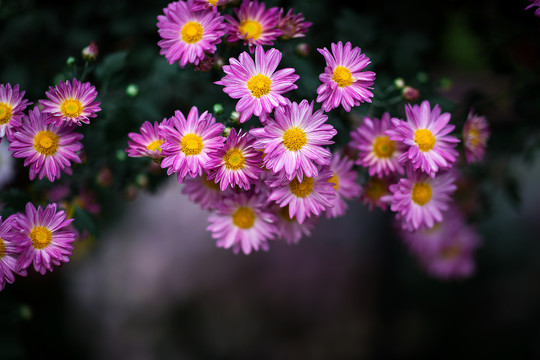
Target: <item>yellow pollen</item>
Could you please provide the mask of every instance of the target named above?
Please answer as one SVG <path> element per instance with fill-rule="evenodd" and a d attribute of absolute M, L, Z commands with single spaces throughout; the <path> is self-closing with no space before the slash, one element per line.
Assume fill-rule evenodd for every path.
<path fill-rule="evenodd" d="M 283 138 L 283 145 L 290 151 L 297 151 L 301 149 L 307 142 L 307 138 L 305 132 L 301 129 L 297 127 L 293 127 L 286 130 L 283 135 L 282 140 Z"/>
<path fill-rule="evenodd" d="M 208 188 L 212 190 L 216 190 L 216 191 L 220 190 L 220 187 L 218 183 L 216 183 L 212 180 L 207 180 L 207 174 L 203 174 L 202 176 L 203 184 Z"/>
<path fill-rule="evenodd" d="M 374 140 L 373 145 L 373 150 L 375 154 L 378 158 L 390 158 L 393 154 L 395 150 L 395 142 L 391 140 L 389 140 L 388 136 L 379 136 Z"/>
<path fill-rule="evenodd" d="M 240 33 L 247 39 L 258 40 L 262 33 L 262 26 L 259 22 L 252 20 L 245 20 L 240 24 L 239 29 Z"/>
<path fill-rule="evenodd" d="M 477 129 L 473 128 L 472 127 L 469 131 L 469 141 L 472 146 L 476 146 L 479 144 L 478 133 Z"/>
<path fill-rule="evenodd" d="M 431 187 L 428 183 L 424 183 L 420 182 L 415 184 L 412 190 L 412 200 L 417 204 L 422 206 L 428 203 L 430 200 L 432 196 L 432 192 Z"/>
<path fill-rule="evenodd" d="M 245 160 L 243 153 L 237 148 L 233 148 L 229 150 L 228 150 L 223 158 L 225 165 L 226 168 L 230 170 L 236 170 L 244 168 Z"/>
<path fill-rule="evenodd" d="M 434 136 L 430 130 L 426 129 L 419 129 L 415 131 L 414 140 L 418 145 L 419 149 L 424 152 L 431 150 L 434 147 L 436 140 Z"/>
<path fill-rule="evenodd" d="M 194 155 L 198 155 L 202 152 L 203 146 L 203 141 L 201 137 L 193 133 L 188 133 L 183 136 L 181 140 L 181 151 L 187 156 Z"/>
<path fill-rule="evenodd" d="M 36 249 L 43 249 L 51 243 L 52 239 L 52 232 L 48 228 L 41 226 L 36 226 L 31 229 L 30 235 L 33 247 Z"/>
<path fill-rule="evenodd" d="M 241 206 L 234 212 L 232 216 L 233 224 L 238 227 L 242 229 L 247 229 L 251 228 L 254 224 L 255 220 L 255 215 L 252 209 L 248 207 Z"/>
<path fill-rule="evenodd" d="M 8 123 L 11 118 L 12 114 L 12 107 L 8 104 L 4 103 L 0 103 L 0 125 L 3 125 Z"/>
<path fill-rule="evenodd" d="M 335 173 L 333 173 L 333 176 L 327 181 L 330 183 L 334 183 L 333 187 L 337 192 L 339 185 L 339 179 L 337 174 Z"/>
<path fill-rule="evenodd" d="M 191 21 L 189 21 L 182 27 L 181 32 L 181 37 L 183 41 L 189 44 L 196 43 L 202 39 L 203 35 L 203 29 L 202 25 L 197 22 Z"/>
<path fill-rule="evenodd" d="M 440 256 L 445 259 L 452 259 L 458 257 L 461 251 L 461 248 L 459 244 L 454 244 L 449 246 L 442 249 L 440 253 Z"/>
<path fill-rule="evenodd" d="M 339 87 L 343 87 L 350 86 L 353 82 L 352 74 L 348 68 L 340 65 L 335 68 L 332 78 L 338 85 Z"/>
<path fill-rule="evenodd" d="M 78 99 L 65 99 L 62 103 L 60 107 L 60 109 L 63 115 L 67 117 L 75 118 L 79 117 L 82 112 L 84 109 L 84 107 Z"/>
<path fill-rule="evenodd" d="M 266 95 L 270 92 L 272 83 L 271 79 L 265 75 L 261 74 L 258 74 L 251 77 L 247 82 L 247 86 L 250 91 L 254 97 L 259 98 L 262 96 Z"/>
<path fill-rule="evenodd" d="M 59 136 L 50 131 L 46 130 L 40 131 L 34 136 L 34 149 L 40 153 L 49 156 L 55 154 L 58 148 Z"/>
<path fill-rule="evenodd" d="M 161 144 L 165 141 L 161 140 L 158 139 L 151 142 L 146 146 L 147 150 L 152 151 L 156 151 L 161 152 Z"/>
<path fill-rule="evenodd" d="M 289 187 L 292 193 L 296 196 L 300 198 L 302 198 L 306 197 L 311 194 L 311 193 L 313 189 L 313 185 L 314 183 L 313 178 L 309 177 L 305 177 L 301 183 L 300 183 L 296 177 L 290 182 Z"/>
<path fill-rule="evenodd" d="M 0 238 L 0 259 L 4 257 L 5 255 L 5 244 L 2 238 Z"/>
<path fill-rule="evenodd" d="M 365 190 L 367 197 L 373 200 L 379 200 L 382 196 L 386 194 L 387 190 L 387 186 L 386 185 L 383 181 L 378 178 L 374 177 L 375 178 L 370 178 L 370 180 L 366 183 L 365 188 Z"/>
<path fill-rule="evenodd" d="M 218 0 L 207 0 L 208 3 L 213 6 L 216 6 Z"/>

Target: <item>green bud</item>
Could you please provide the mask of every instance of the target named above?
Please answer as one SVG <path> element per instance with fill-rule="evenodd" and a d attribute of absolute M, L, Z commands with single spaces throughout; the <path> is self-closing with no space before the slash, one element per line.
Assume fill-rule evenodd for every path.
<path fill-rule="evenodd" d="M 222 105 L 220 104 L 214 104 L 213 109 L 214 114 L 219 114 L 223 113 L 224 109 Z"/>
<path fill-rule="evenodd" d="M 116 158 L 120 161 L 124 161 L 127 157 L 125 150 L 121 149 L 118 149 L 116 152 Z"/>
<path fill-rule="evenodd" d="M 134 97 L 138 95 L 139 89 L 137 85 L 132 83 L 133 84 L 129 84 L 126 88 L 126 94 L 131 97 Z"/>
<path fill-rule="evenodd" d="M 394 80 L 394 85 L 397 89 L 401 89 L 405 86 L 405 82 L 403 78 L 399 77 Z"/>
<path fill-rule="evenodd" d="M 76 61 L 75 57 L 71 56 L 67 58 L 66 63 L 69 66 L 74 66 L 76 62 Z"/>

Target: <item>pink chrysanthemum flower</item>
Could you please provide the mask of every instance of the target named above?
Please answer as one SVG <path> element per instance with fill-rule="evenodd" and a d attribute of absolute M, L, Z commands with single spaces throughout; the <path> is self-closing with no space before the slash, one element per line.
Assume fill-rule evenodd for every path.
<path fill-rule="evenodd" d="M 431 228 L 434 224 L 443 220 L 443 211 L 447 210 L 451 200 L 451 195 L 456 189 L 455 178 L 452 172 L 447 172 L 439 174 L 433 178 L 424 173 L 410 169 L 408 166 L 407 171 L 407 177 L 400 179 L 398 183 L 390 186 L 389 188 L 392 193 L 391 204 L 391 210 L 397 212 L 398 218 L 402 219 L 402 225 L 404 229 L 418 230 L 426 227 Z"/>
<path fill-rule="evenodd" d="M 536 6 L 538 8 L 535 11 L 535 16 L 540 17 L 540 0 L 528 0 L 532 2 L 531 4 L 526 7 L 525 6 L 525 10 L 527 10 L 531 8 Z"/>
<path fill-rule="evenodd" d="M 200 176 L 211 169 L 209 165 L 211 159 L 215 156 L 217 151 L 222 145 L 225 139 L 221 134 L 224 129 L 224 125 L 216 122 L 215 118 L 206 110 L 199 116 L 197 107 L 193 106 L 190 111 L 186 119 L 181 111 L 177 110 L 174 115 L 167 122 L 160 125 L 160 134 L 166 141 L 161 144 L 162 154 L 164 158 L 161 163 L 161 167 L 167 170 L 167 174 L 170 175 L 177 172 L 177 179 L 180 184 L 188 174 L 192 177 Z"/>
<path fill-rule="evenodd" d="M 468 115 L 468 117 L 464 125 L 462 133 L 466 159 L 468 163 L 480 162 L 484 155 L 488 138 L 489 138 L 490 132 L 489 125 L 485 117 L 474 114 L 472 108 Z"/>
<path fill-rule="evenodd" d="M 225 27 L 224 18 L 216 12 L 208 10 L 202 11 L 191 11 L 193 0 L 184 1 L 171 2 L 163 11 L 164 15 L 159 15 L 157 26 L 159 28 L 158 32 L 161 38 L 158 44 L 160 48 L 160 54 L 165 56 L 170 65 L 178 61 L 179 66 L 183 68 L 189 63 L 196 65 L 205 58 L 205 53 L 214 54 L 217 48 L 215 45 L 220 43 L 222 37 L 225 33 Z"/>
<path fill-rule="evenodd" d="M 17 243 L 13 241 L 12 221 L 14 220 L 14 216 L 10 216 L 4 222 L 0 216 L 0 292 L 5 286 L 6 282 L 10 284 L 15 281 L 15 275 L 26 276 L 27 274 L 26 269 L 17 269 L 17 259 L 19 255 L 19 251 L 17 248 Z"/>
<path fill-rule="evenodd" d="M 26 107 L 32 103 L 23 98 L 26 91 L 19 91 L 19 86 L 18 84 L 13 87 L 8 83 L 6 84 L 0 84 L 0 141 L 6 134 L 11 135 L 12 133 L 12 129 L 21 126 L 21 119 L 24 115 L 23 111 L 24 111 Z"/>
<path fill-rule="evenodd" d="M 240 53 L 238 60 L 230 57 L 230 65 L 224 65 L 223 70 L 226 75 L 219 81 L 214 83 L 225 86 L 223 91 L 234 99 L 240 99 L 235 108 L 240 114 L 239 122 L 244 123 L 253 115 L 266 119 L 267 115 L 275 108 L 288 104 L 290 101 L 281 95 L 298 87 L 293 83 L 300 78 L 294 72 L 294 68 L 287 68 L 275 71 L 282 57 L 282 53 L 273 47 L 265 53 L 262 46 L 257 46 L 255 52 L 255 62 L 247 52 Z"/>
<path fill-rule="evenodd" d="M 284 15 L 284 9 L 280 8 L 278 21 L 277 26 L 278 29 L 282 30 L 282 38 L 286 40 L 293 38 L 297 38 L 304 37 L 312 23 L 307 21 L 304 21 L 304 17 L 302 13 L 294 14 L 293 9 L 289 9 L 288 13 Z"/>
<path fill-rule="evenodd" d="M 329 207 L 333 206 L 335 200 L 336 194 L 332 183 L 328 182 L 334 173 L 327 166 L 318 168 L 318 175 L 315 177 L 304 177 L 301 182 L 295 177 L 290 182 L 278 176 L 274 176 L 273 179 L 269 179 L 269 186 L 273 188 L 268 200 L 276 202 L 280 207 L 289 206 L 289 214 L 290 218 L 296 217 L 297 221 L 302 224 L 306 218 L 312 215 L 319 216 Z"/>
<path fill-rule="evenodd" d="M 349 112 L 353 106 L 358 106 L 362 102 L 371 102 L 373 94 L 370 90 L 375 78 L 375 73 L 371 71 L 362 71 L 371 61 L 366 55 L 361 53 L 361 49 L 357 47 L 352 48 L 351 42 L 347 42 L 344 47 L 340 40 L 337 44 L 331 43 L 331 53 L 327 48 L 321 49 L 317 49 L 324 57 L 326 61 L 326 65 L 324 73 L 320 74 L 319 78 L 322 83 L 317 90 L 318 95 L 316 101 L 322 104 L 322 109 L 327 112 L 342 105 L 345 110 Z"/>
<path fill-rule="evenodd" d="M 42 113 L 49 115 L 45 120 L 45 124 L 54 124 L 58 127 L 64 123 L 71 125 L 74 124 L 81 126 L 82 123 L 89 124 L 91 118 L 96 118 L 97 112 L 101 110 L 99 102 L 95 101 L 97 94 L 96 88 L 88 82 L 82 83 L 74 78 L 71 83 L 68 81 L 60 81 L 59 85 L 55 87 L 49 87 L 49 91 L 45 92 L 48 99 L 42 99 L 38 101 L 43 107 Z"/>
<path fill-rule="evenodd" d="M 69 256 L 71 256 L 76 233 L 69 225 L 74 219 L 67 219 L 64 210 L 57 211 L 57 204 L 50 204 L 44 209 L 40 206 L 36 209 L 32 203 L 27 203 L 24 213 L 18 213 L 13 224 L 15 235 L 13 240 L 17 242 L 20 253 L 17 263 L 17 269 L 26 269 L 33 263 L 34 268 L 38 273 L 45 274 L 46 270 L 53 271 L 53 267 L 69 261 Z"/>
<path fill-rule="evenodd" d="M 329 165 L 331 157 L 331 152 L 323 146 L 334 144 L 331 140 L 337 133 L 333 126 L 326 123 L 328 117 L 320 110 L 313 112 L 313 102 L 310 103 L 306 100 L 302 100 L 300 104 L 294 102 L 288 105 L 276 108 L 275 113 L 275 121 L 269 118 L 262 128 L 255 128 L 250 131 L 257 139 L 254 145 L 255 148 L 264 150 L 264 166 L 275 174 L 280 173 L 288 180 L 295 178 L 312 177 L 317 176 L 318 170 L 317 165 Z"/>
<path fill-rule="evenodd" d="M 368 207 L 371 212 L 375 207 L 377 207 L 385 211 L 391 202 L 391 194 L 389 189 L 390 185 L 395 183 L 394 179 L 386 177 L 380 178 L 376 176 L 369 177 L 363 186 L 361 191 L 359 200 Z"/>
<path fill-rule="evenodd" d="M 378 175 L 380 178 L 392 174 L 403 174 L 404 170 L 398 159 L 402 153 L 399 144 L 389 138 L 384 132 L 392 127 L 390 114 L 386 111 L 380 119 L 365 117 L 363 123 L 351 133 L 351 139 L 350 146 L 354 149 L 358 150 L 358 157 L 355 164 L 367 167 L 370 176 Z"/>
<path fill-rule="evenodd" d="M 279 13 L 279 7 L 273 7 L 267 10 L 265 3 L 260 3 L 256 0 L 252 1 L 248 0 L 243 0 L 239 8 L 234 9 L 237 19 L 228 14 L 223 15 L 228 22 L 227 26 L 228 42 L 234 42 L 240 40 L 244 40 L 244 44 L 248 44 L 251 53 L 255 45 L 272 45 L 274 40 L 282 34 L 281 30 L 277 28 Z"/>
<path fill-rule="evenodd" d="M 221 6 L 225 5 L 234 0 L 193 0 L 191 7 L 191 11 L 195 12 L 198 11 L 207 10 L 211 9 L 212 11 L 217 12 L 218 7 Z"/>
<path fill-rule="evenodd" d="M 213 169 L 208 176 L 208 180 L 212 180 L 220 184 L 220 188 L 223 192 L 229 186 L 233 187 L 238 186 L 248 191 L 251 185 L 256 183 L 259 175 L 263 172 L 262 166 L 262 153 L 253 148 L 254 137 L 248 133 L 243 134 L 241 129 L 237 135 L 235 128 L 233 128 L 223 147 L 218 150 L 216 156 L 210 162 L 209 166 Z"/>
<path fill-rule="evenodd" d="M 20 158 L 25 158 L 24 166 L 30 166 L 29 172 L 30 180 L 33 180 L 36 176 L 40 179 L 46 176 L 48 180 L 52 182 L 60 178 L 62 171 L 68 175 L 72 175 L 72 171 L 70 162 L 81 163 L 81 158 L 75 153 L 83 148 L 81 141 L 83 135 L 72 131 L 74 128 L 66 123 L 62 123 L 58 126 L 51 124 L 44 124 L 44 119 L 48 116 L 40 112 L 39 108 L 35 107 L 25 118 L 20 128 L 15 132 L 11 138 L 10 149 L 13 157 Z"/>
<path fill-rule="evenodd" d="M 336 194 L 333 206 L 328 208 L 325 212 L 327 218 L 335 218 L 344 215 L 348 207 L 346 201 L 358 197 L 361 191 L 361 187 L 357 182 L 357 171 L 353 169 L 354 161 L 348 158 L 340 155 L 340 153 L 334 153 L 329 167 L 333 174 L 333 176 L 327 181 L 333 184 Z"/>
<path fill-rule="evenodd" d="M 140 128 L 140 133 L 129 132 L 128 137 L 132 140 L 128 140 L 128 146 L 125 150 L 130 157 L 149 157 L 158 163 L 163 159 L 163 155 L 161 153 L 161 144 L 165 141 L 159 132 L 159 124 L 156 120 L 153 125 L 150 121 L 145 121 Z M 162 123 L 164 124 L 168 121 L 164 119 Z"/>
<path fill-rule="evenodd" d="M 228 188 L 224 191 L 221 190 L 218 184 L 213 181 L 207 179 L 207 173 L 202 173 L 204 175 L 193 178 L 185 178 L 181 192 L 181 193 L 188 196 L 188 199 L 192 202 L 199 205 L 204 210 L 214 210 L 225 197 L 230 196 L 233 188 Z"/>
<path fill-rule="evenodd" d="M 450 121 L 450 113 L 445 113 L 441 114 L 441 109 L 436 104 L 431 111 L 429 101 L 425 100 L 419 105 L 413 105 L 407 104 L 405 107 L 407 122 L 396 118 L 391 118 L 394 128 L 386 131 L 390 139 L 402 143 L 406 146 L 406 150 L 399 158 L 400 163 L 404 164 L 410 162 L 414 169 L 419 169 L 424 172 L 433 177 L 441 169 L 449 169 L 455 161 L 458 155 L 457 151 L 453 149 L 459 141 L 457 138 L 448 134 L 454 130 L 455 126 L 447 123 Z"/>
<path fill-rule="evenodd" d="M 275 206 L 276 212 L 276 225 L 279 239 L 284 239 L 289 245 L 298 244 L 302 237 L 311 235 L 311 232 L 316 224 L 317 218 L 315 217 L 309 217 L 305 219 L 303 223 L 299 223 L 296 218 L 297 217 L 290 218 L 289 211 L 289 205 L 282 207 Z"/>
<path fill-rule="evenodd" d="M 216 212 L 210 215 L 208 219 L 211 224 L 206 229 L 212 232 L 212 238 L 217 239 L 217 246 L 228 249 L 232 247 L 234 253 L 238 253 L 241 249 L 245 254 L 250 254 L 252 250 L 258 251 L 260 249 L 266 251 L 269 249 L 268 240 L 274 238 L 277 231 L 274 223 L 275 219 L 274 215 L 267 209 L 265 198 L 259 195 L 251 195 L 245 192 L 234 194 L 230 197 L 225 198 L 220 204 Z"/>

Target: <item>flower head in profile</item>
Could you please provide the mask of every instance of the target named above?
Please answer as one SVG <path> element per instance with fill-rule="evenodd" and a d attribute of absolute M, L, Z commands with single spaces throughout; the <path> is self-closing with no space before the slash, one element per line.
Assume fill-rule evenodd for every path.
<path fill-rule="evenodd" d="M 297 14 L 293 13 L 293 9 L 289 9 L 289 11 L 284 15 L 284 9 L 280 7 L 278 23 L 276 27 L 282 31 L 281 37 L 286 40 L 290 39 L 295 38 L 305 37 L 305 35 L 308 31 L 312 23 L 304 20 L 304 17 L 302 13 Z"/>
<path fill-rule="evenodd" d="M 324 146 L 333 144 L 332 138 L 338 133 L 332 125 L 326 123 L 328 117 L 320 110 L 313 112 L 313 102 L 309 103 L 306 99 L 299 104 L 292 102 L 291 104 L 280 107 L 275 110 L 275 120 L 268 119 L 262 128 L 255 128 L 250 131 L 257 140 L 253 146 L 264 151 L 264 166 L 275 174 L 279 173 L 288 180 L 294 178 L 313 177 L 318 175 L 317 165 L 326 165 L 330 164 L 331 152 Z"/>
<path fill-rule="evenodd" d="M 456 137 L 449 135 L 454 129 L 454 125 L 449 124 L 450 118 L 450 113 L 441 113 L 440 107 L 436 104 L 431 111 L 430 102 L 426 100 L 419 105 L 413 105 L 407 104 L 405 107 L 407 122 L 396 118 L 392 118 L 393 128 L 386 131 L 389 139 L 403 144 L 405 147 L 404 153 L 400 156 L 399 161 L 403 164 L 410 163 L 414 169 L 419 169 L 424 172 L 433 177 L 441 169 L 449 169 L 456 160 L 458 153 L 454 148 L 459 141 Z"/>
<path fill-rule="evenodd" d="M 27 272 L 26 269 L 17 269 L 17 259 L 19 255 L 19 251 L 17 247 L 17 243 L 13 240 L 13 232 L 12 223 L 14 219 L 13 214 L 4 221 L 0 218 L 0 292 L 5 286 L 6 282 L 12 284 L 15 280 L 15 275 L 26 276 Z"/>
<path fill-rule="evenodd" d="M 29 176 L 32 181 L 36 176 L 40 179 L 45 177 L 52 182 L 60 178 L 62 172 L 72 176 L 71 162 L 81 163 L 81 160 L 77 152 L 83 148 L 81 141 L 84 135 L 74 132 L 74 128 L 66 123 L 62 123 L 58 126 L 44 123 L 47 115 L 40 112 L 39 108 L 35 107 L 25 118 L 20 128 L 12 135 L 9 149 L 15 158 L 25 158 L 24 166 L 29 166 Z"/>
<path fill-rule="evenodd" d="M 193 11 L 191 6 L 195 3 L 191 0 L 185 1 L 181 1 L 171 2 L 167 7 L 163 9 L 163 14 L 157 17 L 158 21 L 157 25 L 159 34 L 161 39 L 158 43 L 160 50 L 160 54 L 165 56 L 170 65 L 178 61 L 179 66 L 183 68 L 189 63 L 196 65 L 205 58 L 205 53 L 214 54 L 217 48 L 215 45 L 220 43 L 222 37 L 225 33 L 225 27 L 224 18 L 215 11 L 206 10 L 200 11 Z"/>
<path fill-rule="evenodd" d="M 73 78 L 72 82 L 67 81 L 60 81 L 59 85 L 55 87 L 49 87 L 49 91 L 46 92 L 47 99 L 42 99 L 38 101 L 43 107 L 42 112 L 47 115 L 45 122 L 47 124 L 54 124 L 58 126 L 65 124 L 73 125 L 74 124 L 81 126 L 82 123 L 89 124 L 91 119 L 97 116 L 97 112 L 101 110 L 99 102 L 95 101 L 97 94 L 96 88 L 88 82 L 84 83 L 79 82 L 77 79 Z"/>
<path fill-rule="evenodd" d="M 464 125 L 462 133 L 465 151 L 465 156 L 468 163 L 480 162 L 484 155 L 488 138 L 489 138 L 490 132 L 489 125 L 485 117 L 477 115 L 471 110 Z"/>
<path fill-rule="evenodd" d="M 217 247 L 227 248 L 232 248 L 234 253 L 238 253 L 241 249 L 244 254 L 249 254 L 253 251 L 263 250 L 266 251 L 269 249 L 268 240 L 275 238 L 277 230 L 274 223 L 275 219 L 274 215 L 267 208 L 265 198 L 259 195 L 253 194 L 249 192 L 240 192 L 232 195 L 223 200 L 216 211 L 210 215 L 208 219 L 211 224 L 206 229 L 212 232 L 212 236 L 217 242 Z"/>
<path fill-rule="evenodd" d="M 188 177 L 184 180 L 182 190 L 181 188 L 181 193 L 188 196 L 188 199 L 192 202 L 199 205 L 204 210 L 215 210 L 221 201 L 226 197 L 230 196 L 233 188 L 228 188 L 223 191 L 220 188 L 219 184 L 207 179 L 207 174 L 203 172 L 202 176 L 198 176 L 193 178 Z"/>
<path fill-rule="evenodd" d="M 322 104 L 322 109 L 327 112 L 341 105 L 348 113 L 353 106 L 357 106 L 364 102 L 371 102 L 373 94 L 370 90 L 374 82 L 375 77 L 375 73 L 371 71 L 363 71 L 366 66 L 370 63 L 370 59 L 366 55 L 362 53 L 360 48 L 354 46 L 354 49 L 349 41 L 345 45 L 341 41 L 331 44 L 331 53 L 327 48 L 317 49 L 324 57 L 326 61 L 326 65 L 324 73 L 320 74 L 319 78 L 322 83 L 317 90 L 318 95 L 316 101 Z"/>
<path fill-rule="evenodd" d="M 45 209 L 40 206 L 36 209 L 32 203 L 27 203 L 24 213 L 18 213 L 13 224 L 15 234 L 14 239 L 20 252 L 17 263 L 17 269 L 26 269 L 32 264 L 37 272 L 44 274 L 48 270 L 53 272 L 53 267 L 69 261 L 69 256 L 71 256 L 76 233 L 69 225 L 74 219 L 67 219 L 64 210 L 57 211 L 57 206 L 55 203 L 47 205 Z"/>
<path fill-rule="evenodd" d="M 334 218 L 344 215 L 348 207 L 346 201 L 358 197 L 361 191 L 361 187 L 357 182 L 357 171 L 353 169 L 354 161 L 337 152 L 334 152 L 329 168 L 333 172 L 333 176 L 327 181 L 333 184 L 336 194 L 333 207 L 328 207 L 325 213 L 327 218 Z"/>
<path fill-rule="evenodd" d="M 376 118 L 365 117 L 363 123 L 351 133 L 351 138 L 350 147 L 358 151 L 358 157 L 355 164 L 367 167 L 370 176 L 376 175 L 380 177 L 388 176 L 392 174 L 404 174 L 404 169 L 398 160 L 401 154 L 400 145 L 394 141 L 389 139 L 385 132 L 392 127 L 390 114 L 386 111 L 380 119 Z"/>
<path fill-rule="evenodd" d="M 12 129 L 19 127 L 21 124 L 21 119 L 24 115 L 23 110 L 32 103 L 23 98 L 26 91 L 19 91 L 19 86 L 18 84 L 12 87 L 10 83 L 6 84 L 0 84 L 0 141 L 6 134 L 11 135 L 13 131 Z"/>
<path fill-rule="evenodd" d="M 247 52 L 240 53 L 238 60 L 230 57 L 230 65 L 224 65 L 223 70 L 226 74 L 221 80 L 214 83 L 225 86 L 223 91 L 234 99 L 240 99 L 235 108 L 240 114 L 240 122 L 244 123 L 253 115 L 266 119 L 267 115 L 272 112 L 274 108 L 282 106 L 290 102 L 282 94 L 297 88 L 294 82 L 300 78 L 294 72 L 294 68 L 287 68 L 276 71 L 283 54 L 279 50 L 272 48 L 265 52 L 262 46 L 257 46 L 255 52 L 255 62 Z"/>
<path fill-rule="evenodd" d="M 288 245 L 296 244 L 305 236 L 310 236 L 312 231 L 315 226 L 317 221 L 317 217 L 308 217 L 301 223 L 298 222 L 295 216 L 291 218 L 289 214 L 289 205 L 282 207 L 274 206 L 276 214 L 276 225 L 278 233 L 278 238 L 286 241 Z"/>
<path fill-rule="evenodd" d="M 159 124 L 156 120 L 153 125 L 150 121 L 145 121 L 140 128 L 139 133 L 130 132 L 127 136 L 131 139 L 128 142 L 128 148 L 125 149 L 129 157 L 148 157 L 159 163 L 163 157 L 161 153 L 161 144 L 165 141 L 159 132 Z M 164 119 L 162 123 L 165 124 L 168 119 Z"/>

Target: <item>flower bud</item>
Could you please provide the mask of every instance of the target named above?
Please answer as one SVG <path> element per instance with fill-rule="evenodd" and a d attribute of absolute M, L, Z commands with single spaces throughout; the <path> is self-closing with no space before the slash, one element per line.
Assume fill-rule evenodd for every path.
<path fill-rule="evenodd" d="M 126 87 L 126 94 L 131 97 L 134 97 L 138 95 L 139 89 L 137 85 L 132 83 Z"/>
<path fill-rule="evenodd" d="M 402 97 L 407 101 L 412 102 L 416 101 L 419 97 L 420 94 L 418 90 L 414 88 L 409 86 L 405 86 L 402 90 Z"/>
<path fill-rule="evenodd" d="M 310 51 L 310 47 L 308 43 L 302 42 L 303 43 L 299 43 L 296 47 L 296 52 L 299 56 L 303 57 L 307 57 L 309 55 Z"/>
<path fill-rule="evenodd" d="M 95 42 L 96 41 L 91 41 L 89 45 L 82 50 L 82 58 L 87 61 L 93 61 L 97 58 L 98 52 L 98 48 Z"/>

